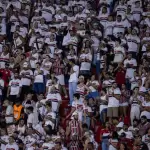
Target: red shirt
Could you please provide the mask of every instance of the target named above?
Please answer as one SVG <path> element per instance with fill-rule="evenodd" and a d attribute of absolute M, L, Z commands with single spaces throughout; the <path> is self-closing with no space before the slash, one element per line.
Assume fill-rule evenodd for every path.
<path fill-rule="evenodd" d="M 11 78 L 11 73 L 9 69 L 0 69 L 0 73 L 2 74 L 2 78 L 4 81 L 4 86 L 7 87 L 8 87 L 10 76 Z"/>
<path fill-rule="evenodd" d="M 116 83 L 119 85 L 121 85 L 125 83 L 125 71 L 123 70 L 119 71 L 116 73 Z"/>

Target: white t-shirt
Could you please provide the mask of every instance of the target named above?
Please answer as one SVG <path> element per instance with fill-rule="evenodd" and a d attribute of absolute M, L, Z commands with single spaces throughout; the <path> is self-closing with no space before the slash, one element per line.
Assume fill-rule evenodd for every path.
<path fill-rule="evenodd" d="M 10 95 L 18 95 L 20 90 L 20 87 L 22 87 L 21 80 L 17 79 L 14 79 L 9 82 L 10 90 Z"/>
<path fill-rule="evenodd" d="M 81 54 L 80 57 L 83 61 L 82 60 L 80 70 L 85 70 L 90 71 L 91 67 L 92 56 L 89 52 L 88 54 Z M 86 62 L 87 59 L 88 62 Z"/>
<path fill-rule="evenodd" d="M 49 93 L 46 98 L 47 100 L 52 102 L 52 108 L 54 112 L 57 112 L 59 108 L 58 107 L 58 103 L 62 101 L 61 97 L 59 93 Z"/>
<path fill-rule="evenodd" d="M 135 67 L 137 66 L 137 62 L 133 57 L 131 60 L 125 59 L 124 63 L 124 67 L 126 67 L 127 64 L 129 64 Z M 134 77 L 134 73 L 135 69 L 131 68 L 127 68 L 126 73 L 126 78 L 133 78 Z"/>
<path fill-rule="evenodd" d="M 82 121 L 83 111 L 83 103 L 80 99 L 79 101 L 73 101 L 72 103 L 72 107 L 75 108 L 78 113 L 78 117 L 80 121 Z"/>
<path fill-rule="evenodd" d="M 31 84 L 31 79 L 28 78 L 30 78 L 34 75 L 33 74 L 32 70 L 22 70 L 20 73 L 20 75 L 24 75 L 21 79 L 22 86 L 23 85 L 30 86 Z"/>
<path fill-rule="evenodd" d="M 13 108 L 10 104 L 8 107 L 7 105 L 6 111 L 6 115 L 13 115 Z M 12 123 L 13 121 L 13 116 L 11 117 L 5 117 L 6 123 Z"/>
<path fill-rule="evenodd" d="M 119 100 L 118 100 L 114 97 L 109 97 L 108 100 L 108 107 L 119 107 Z"/>
<path fill-rule="evenodd" d="M 70 75 L 69 82 L 78 82 L 79 68 L 79 66 L 75 65 L 74 67 L 73 65 L 73 70 L 74 72 Z"/>
<path fill-rule="evenodd" d="M 43 83 L 44 81 L 44 76 L 40 74 L 39 74 L 35 76 L 34 79 L 34 83 Z"/>
<path fill-rule="evenodd" d="M 19 150 L 19 148 L 17 144 L 16 143 L 10 144 L 12 145 L 8 144 L 6 145 L 4 150 Z"/>
<path fill-rule="evenodd" d="M 36 116 L 39 116 L 35 113 L 30 113 L 28 116 L 27 123 L 29 127 L 29 123 L 31 123 L 33 128 L 39 123 L 38 117 Z"/>
<path fill-rule="evenodd" d="M 119 63 L 123 61 L 123 58 L 125 54 L 125 51 L 123 47 L 119 46 L 114 48 L 114 52 L 115 56 L 114 57 L 114 61 L 112 62 L 116 63 Z"/>
<path fill-rule="evenodd" d="M 3 135 L 5 136 L 1 136 L 0 139 L 8 143 L 9 141 L 9 136 L 7 135 Z M 4 150 L 6 146 L 7 145 L 1 144 L 1 148 L 0 146 L 1 150 Z"/>
<path fill-rule="evenodd" d="M 138 45 L 140 42 L 140 38 L 137 36 L 129 35 L 125 38 L 127 39 L 128 51 L 131 52 L 138 52 Z"/>
<path fill-rule="evenodd" d="M 54 129 L 55 125 L 52 121 L 48 119 L 48 120 L 45 121 L 45 126 L 50 125 L 51 125 L 52 129 Z M 46 114 L 46 116 L 50 116 L 52 119 L 56 119 L 56 113 L 52 112 L 50 112 Z"/>
<path fill-rule="evenodd" d="M 133 7 L 131 11 L 132 15 L 133 15 L 133 19 L 137 22 L 138 22 L 142 19 L 141 18 L 143 12 L 142 8 L 137 8 Z"/>

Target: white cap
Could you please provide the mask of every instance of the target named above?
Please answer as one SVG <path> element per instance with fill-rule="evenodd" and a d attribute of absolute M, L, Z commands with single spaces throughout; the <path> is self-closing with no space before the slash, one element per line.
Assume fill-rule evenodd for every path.
<path fill-rule="evenodd" d="M 121 94 L 120 88 L 119 90 L 118 88 L 114 90 L 114 94 L 118 95 L 122 95 Z"/>
<path fill-rule="evenodd" d="M 124 122 L 120 122 L 116 127 L 121 128 L 123 128 Z"/>

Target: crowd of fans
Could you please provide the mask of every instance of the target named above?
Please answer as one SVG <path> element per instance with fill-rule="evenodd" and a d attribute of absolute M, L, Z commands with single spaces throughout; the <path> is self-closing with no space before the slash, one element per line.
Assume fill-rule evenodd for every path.
<path fill-rule="evenodd" d="M 150 150 L 150 35 L 150 0 L 1 0 L 0 3 L 0 150 L 104 150 Z"/>

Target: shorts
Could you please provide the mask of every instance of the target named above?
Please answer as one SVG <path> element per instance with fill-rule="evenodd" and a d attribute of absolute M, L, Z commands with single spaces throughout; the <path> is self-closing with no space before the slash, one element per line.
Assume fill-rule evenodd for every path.
<path fill-rule="evenodd" d="M 64 75 L 62 74 L 55 77 L 58 79 L 60 85 L 65 85 L 65 82 Z"/>
<path fill-rule="evenodd" d="M 107 117 L 118 117 L 118 107 L 108 107 L 107 110 Z"/>

